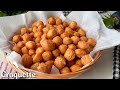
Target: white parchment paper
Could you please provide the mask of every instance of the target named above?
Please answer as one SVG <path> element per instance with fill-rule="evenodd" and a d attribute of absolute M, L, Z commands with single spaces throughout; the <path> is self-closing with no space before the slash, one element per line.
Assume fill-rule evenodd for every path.
<path fill-rule="evenodd" d="M 120 33 L 113 29 L 110 29 L 106 28 L 99 14 L 95 11 L 72 11 L 66 18 L 63 14 L 62 11 L 30 11 L 24 14 L 12 16 L 2 17 L 0 17 L 0 49 L 9 53 L 7 56 L 7 60 L 10 60 L 15 66 L 28 71 L 33 71 L 34 73 L 34 70 L 27 69 L 22 66 L 21 63 L 21 56 L 18 54 L 14 52 L 11 52 L 9 48 L 13 43 L 10 40 L 11 37 L 21 28 L 26 26 L 27 27 L 31 26 L 33 22 L 35 22 L 37 20 L 42 20 L 46 25 L 48 17 L 59 17 L 64 21 L 70 22 L 71 21 L 77 21 L 78 25 L 84 29 L 86 31 L 87 37 L 96 39 L 97 41 L 97 43 L 92 52 L 91 50 L 90 56 L 93 57 L 95 53 L 101 50 L 102 50 L 113 47 L 120 44 Z M 58 73 L 57 69 L 53 66 L 52 74 L 53 73 Z"/>

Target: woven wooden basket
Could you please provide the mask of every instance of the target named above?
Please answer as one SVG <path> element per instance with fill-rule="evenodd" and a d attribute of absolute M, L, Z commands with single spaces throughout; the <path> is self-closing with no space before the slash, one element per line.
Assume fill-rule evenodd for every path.
<path fill-rule="evenodd" d="M 39 74 L 35 75 L 35 78 L 38 79 L 67 79 L 74 78 L 82 74 L 92 68 L 97 61 L 99 61 L 99 59 L 102 53 L 102 51 L 97 52 L 94 56 L 94 61 L 88 66 L 87 67 L 76 72 L 73 72 L 65 74 Z M 13 64 L 9 61 L 8 62 L 13 68 L 14 69 L 19 73 L 24 74 L 27 72 L 18 68 Z"/>

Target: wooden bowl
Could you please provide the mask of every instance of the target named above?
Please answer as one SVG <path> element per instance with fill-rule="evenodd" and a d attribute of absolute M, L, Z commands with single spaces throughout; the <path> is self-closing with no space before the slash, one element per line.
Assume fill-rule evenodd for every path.
<path fill-rule="evenodd" d="M 99 61 L 99 59 L 102 53 L 102 51 L 100 51 L 96 53 L 93 58 L 94 58 L 94 60 L 91 64 L 90 62 L 90 65 L 76 72 L 72 72 L 65 74 L 37 74 L 36 73 L 35 78 L 40 79 L 67 79 L 74 78 L 84 73 L 85 72 L 86 72 L 92 68 L 97 61 Z M 13 68 L 14 69 L 19 73 L 24 74 L 28 71 L 23 70 L 22 70 L 18 68 L 13 64 L 9 61 L 8 62 Z M 29 73 L 30 72 L 28 72 L 28 73 Z"/>

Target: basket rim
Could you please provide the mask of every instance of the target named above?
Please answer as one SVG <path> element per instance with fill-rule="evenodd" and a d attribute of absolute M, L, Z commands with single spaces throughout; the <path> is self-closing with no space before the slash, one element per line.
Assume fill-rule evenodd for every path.
<path fill-rule="evenodd" d="M 68 75 L 77 74 L 84 71 L 92 66 L 98 61 L 102 54 L 102 52 L 103 50 L 99 51 L 94 55 L 94 61 L 92 62 L 86 67 L 75 72 L 72 72 L 64 74 L 46 74 L 48 73 L 40 74 L 36 74 L 36 76 L 43 75 L 56 76 L 61 76 Z M 25 74 L 27 72 L 24 70 L 20 70 L 22 69 L 18 68 L 13 64 L 9 61 L 7 59 L 7 61 L 11 66 L 11 67 L 17 71 L 18 73 Z M 6 58 L 6 55 L 5 56 Z"/>

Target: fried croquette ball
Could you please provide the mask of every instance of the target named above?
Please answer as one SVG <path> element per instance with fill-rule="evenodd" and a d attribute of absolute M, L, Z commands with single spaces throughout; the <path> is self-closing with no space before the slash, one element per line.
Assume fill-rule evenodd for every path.
<path fill-rule="evenodd" d="M 56 30 L 56 28 L 52 25 L 51 24 L 50 29 L 52 29 Z"/>
<path fill-rule="evenodd" d="M 66 64 L 66 61 L 64 57 L 63 56 L 59 56 L 55 59 L 54 63 L 55 67 L 59 69 L 59 70 L 63 68 Z"/>
<path fill-rule="evenodd" d="M 42 54 L 44 51 L 43 47 L 39 47 L 36 49 L 36 53 Z"/>
<path fill-rule="evenodd" d="M 89 54 L 82 56 L 81 61 L 82 64 L 85 65 L 91 62 L 92 60 L 90 56 L 89 55 Z"/>
<path fill-rule="evenodd" d="M 76 36 L 72 36 L 71 39 L 74 44 L 78 44 L 78 43 L 80 40 L 80 38 Z"/>
<path fill-rule="evenodd" d="M 79 40 L 83 41 L 87 41 L 88 40 L 87 37 L 83 36 L 79 38 L 81 39 Z"/>
<path fill-rule="evenodd" d="M 70 44 L 69 46 L 68 44 L 68 48 L 73 49 L 71 50 L 76 50 L 76 46 L 74 44 Z"/>
<path fill-rule="evenodd" d="M 74 72 L 75 72 L 81 69 L 81 67 L 79 65 L 75 64 L 76 65 L 72 65 L 70 68 L 71 71 Z"/>
<path fill-rule="evenodd" d="M 41 39 L 42 38 L 38 37 L 35 39 L 35 43 L 40 43 Z"/>
<path fill-rule="evenodd" d="M 80 66 L 81 67 L 84 65 L 81 63 L 81 59 L 77 59 L 75 63 L 76 64 Z"/>
<path fill-rule="evenodd" d="M 54 61 L 52 60 L 48 60 L 50 61 L 46 61 L 45 64 L 49 66 L 50 66 L 54 65 Z"/>
<path fill-rule="evenodd" d="M 46 28 L 49 29 L 52 27 L 54 27 L 50 24 L 46 24 Z"/>
<path fill-rule="evenodd" d="M 22 40 L 22 39 L 20 35 L 17 35 L 13 36 L 13 37 L 12 41 L 16 43 L 17 43 Z"/>
<path fill-rule="evenodd" d="M 46 64 L 48 68 L 47 72 L 50 73 L 53 65 L 54 63 L 54 61 L 50 60 L 48 61 L 46 61 L 45 64 Z"/>
<path fill-rule="evenodd" d="M 85 50 L 81 49 L 77 49 L 76 48 L 75 53 L 78 58 L 80 58 L 86 54 Z"/>
<path fill-rule="evenodd" d="M 93 50 L 93 47 L 89 45 L 89 46 L 86 50 L 85 48 L 86 53 L 90 54 L 89 53 Z"/>
<path fill-rule="evenodd" d="M 64 26 L 63 25 L 59 25 L 56 27 L 57 31 L 57 32 L 60 36 L 60 34 L 64 33 L 65 29 L 64 31 Z"/>
<path fill-rule="evenodd" d="M 96 40 L 92 38 L 88 38 L 88 39 L 87 43 L 94 47 L 96 44 Z"/>
<path fill-rule="evenodd" d="M 25 46 L 29 49 L 34 49 L 36 46 L 35 42 L 33 41 L 28 41 Z"/>
<path fill-rule="evenodd" d="M 51 52 L 50 51 L 46 51 L 44 52 L 43 52 L 42 56 L 44 61 L 46 61 L 51 60 L 53 56 Z"/>
<path fill-rule="evenodd" d="M 43 35 L 43 32 L 40 31 L 36 31 L 34 34 L 34 36 L 35 38 L 40 37 Z"/>
<path fill-rule="evenodd" d="M 23 54 L 29 54 L 29 51 L 25 46 L 21 49 Z"/>
<path fill-rule="evenodd" d="M 70 28 L 75 29 L 77 28 L 77 22 L 76 21 L 72 21 L 69 26 Z"/>
<path fill-rule="evenodd" d="M 32 32 L 29 34 L 33 39 L 34 35 L 34 32 Z"/>
<path fill-rule="evenodd" d="M 37 53 L 36 53 L 33 58 L 33 63 L 41 62 L 43 59 L 41 54 Z"/>
<path fill-rule="evenodd" d="M 68 37 L 64 37 L 66 38 L 63 38 L 63 44 L 64 44 L 68 45 L 72 43 L 72 39 Z"/>
<path fill-rule="evenodd" d="M 19 41 L 17 44 L 17 47 L 21 49 L 21 48 L 25 46 L 24 42 L 23 41 Z"/>
<path fill-rule="evenodd" d="M 68 47 L 67 45 L 63 44 L 59 46 L 59 49 L 62 54 L 64 54 L 66 51 Z"/>
<path fill-rule="evenodd" d="M 56 20 L 52 17 L 51 16 L 48 20 L 48 23 L 52 25 L 55 25 L 56 24 Z"/>
<path fill-rule="evenodd" d="M 56 25 L 58 25 L 62 24 L 62 20 L 60 18 L 56 18 Z"/>
<path fill-rule="evenodd" d="M 78 43 L 78 47 L 81 49 L 86 49 L 90 46 L 89 45 L 87 42 L 83 41 L 79 41 Z"/>
<path fill-rule="evenodd" d="M 32 28 L 34 27 L 38 27 L 37 28 L 41 25 L 45 26 L 43 25 L 45 24 L 41 21 L 39 20 L 37 21 L 32 24 Z"/>
<path fill-rule="evenodd" d="M 60 56 L 60 50 L 58 49 L 56 49 L 52 51 L 53 56 L 56 57 Z"/>
<path fill-rule="evenodd" d="M 54 25 L 50 25 L 49 29 L 55 29 Z"/>
<path fill-rule="evenodd" d="M 60 36 L 63 40 L 65 37 L 69 37 L 71 35 L 67 32 L 62 33 Z"/>
<path fill-rule="evenodd" d="M 30 69 L 35 70 L 37 70 L 38 65 L 39 67 L 40 62 L 36 62 L 38 63 L 34 63 L 30 68 Z"/>
<path fill-rule="evenodd" d="M 50 40 L 44 39 L 40 41 L 40 43 L 44 50 L 49 51 L 51 51 L 55 49 L 55 44 Z"/>
<path fill-rule="evenodd" d="M 35 50 L 34 49 L 30 49 L 29 51 L 29 55 L 34 55 L 35 54 Z"/>
<path fill-rule="evenodd" d="M 29 34 L 27 33 L 22 36 L 24 41 L 27 42 L 27 41 L 31 41 L 32 40 L 32 36 Z"/>
<path fill-rule="evenodd" d="M 80 35 L 81 36 L 86 36 L 86 32 L 84 30 L 80 29 L 79 28 L 78 32 Z"/>
<path fill-rule="evenodd" d="M 25 28 L 21 28 L 21 33 L 22 35 L 28 32 L 29 31 Z"/>
<path fill-rule="evenodd" d="M 57 35 L 57 31 L 53 29 L 52 29 L 48 31 L 47 36 L 48 39 L 52 39 Z"/>
<path fill-rule="evenodd" d="M 71 61 L 75 59 L 75 51 L 69 48 L 68 48 L 65 53 L 64 56 L 66 59 L 66 60 Z"/>
<path fill-rule="evenodd" d="M 34 33 L 38 31 L 38 29 L 35 25 L 33 28 L 33 31 Z"/>
<path fill-rule="evenodd" d="M 41 62 L 43 63 L 40 63 L 38 67 L 37 68 L 37 69 L 39 72 L 48 73 L 48 67 L 45 63 Z"/>
<path fill-rule="evenodd" d="M 36 43 L 36 49 L 39 47 L 41 47 L 41 44 L 40 43 Z"/>
<path fill-rule="evenodd" d="M 77 32 L 75 30 L 73 35 L 79 37 L 81 35 Z"/>
<path fill-rule="evenodd" d="M 42 32 L 44 27 L 44 25 L 39 25 L 37 29 L 38 31 Z"/>
<path fill-rule="evenodd" d="M 43 32 L 46 33 L 48 33 L 49 30 L 46 26 L 44 29 L 43 27 Z"/>
<path fill-rule="evenodd" d="M 62 44 L 63 42 L 62 38 L 58 36 L 57 36 L 55 37 L 54 37 L 52 41 L 54 42 L 52 43 L 54 43 L 58 46 Z"/>
<path fill-rule="evenodd" d="M 68 23 L 64 21 L 63 20 L 63 25 L 64 27 L 68 27 Z"/>
<path fill-rule="evenodd" d="M 60 72 L 62 74 L 70 73 L 70 69 L 67 67 L 65 67 L 61 69 Z"/>
<path fill-rule="evenodd" d="M 65 30 L 66 33 L 67 31 L 70 35 L 71 37 L 74 33 L 74 32 L 70 27 L 66 27 Z"/>
<path fill-rule="evenodd" d="M 22 57 L 22 65 L 27 68 L 31 68 L 29 67 L 33 64 L 33 60 L 31 56 L 27 54 L 24 54 Z"/>
<path fill-rule="evenodd" d="M 41 37 L 41 39 L 47 39 L 47 33 L 44 33 Z"/>
<path fill-rule="evenodd" d="M 14 46 L 13 45 L 12 50 L 19 54 L 21 54 L 22 53 L 20 48 L 16 46 Z"/>
<path fill-rule="evenodd" d="M 40 25 L 44 25 L 44 23 L 40 20 L 38 20 L 35 24 L 35 26 L 39 27 Z"/>

